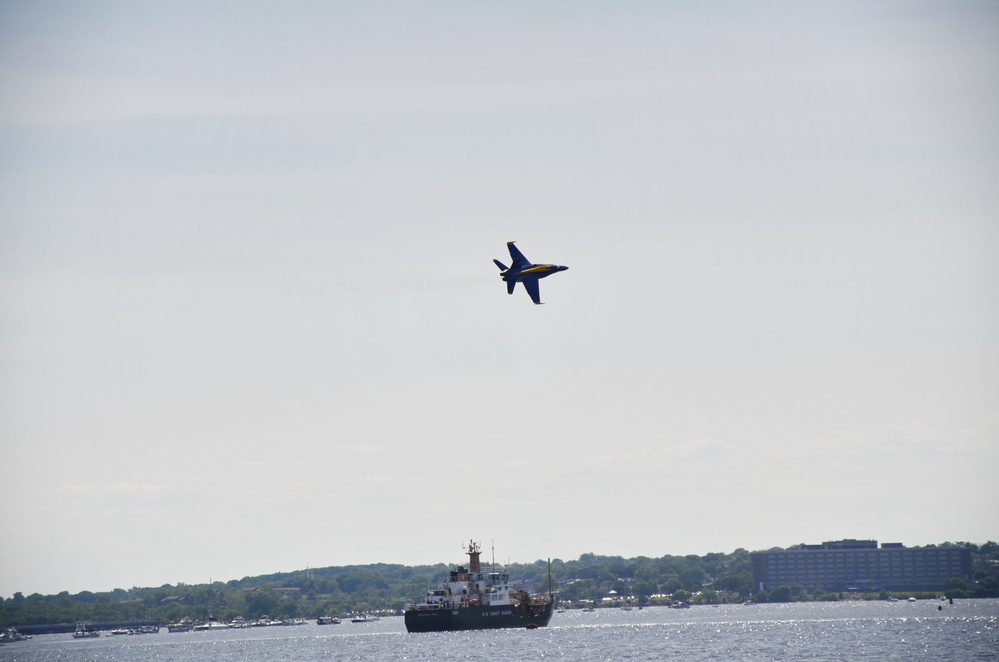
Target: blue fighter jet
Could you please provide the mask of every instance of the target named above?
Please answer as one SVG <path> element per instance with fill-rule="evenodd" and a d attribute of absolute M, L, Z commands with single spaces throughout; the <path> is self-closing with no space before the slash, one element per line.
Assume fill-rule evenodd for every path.
<path fill-rule="evenodd" d="M 517 282 L 522 282 L 534 303 L 541 304 L 539 290 L 538 280 L 556 272 L 565 271 L 569 267 L 550 264 L 532 264 L 511 241 L 506 243 L 512 260 L 512 265 L 508 268 L 498 260 L 493 260 L 502 272 L 501 277 L 507 284 L 508 293 L 513 294 Z"/>

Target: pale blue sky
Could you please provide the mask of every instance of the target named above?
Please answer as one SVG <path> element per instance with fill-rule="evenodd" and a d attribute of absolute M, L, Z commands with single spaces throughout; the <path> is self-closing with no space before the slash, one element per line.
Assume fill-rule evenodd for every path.
<path fill-rule="evenodd" d="M 462 540 L 494 541 L 502 559 L 575 558 L 582 553 L 660 556 L 864 537 L 915 544 L 997 538 L 999 448 L 999 9 L 987 2 L 773 3 L 253 3 L 1 2 L 0 7 L 0 457 L 0 596 L 205 581 L 318 566 L 376 562 L 423 563 L 460 560 Z M 511 239 L 532 259 L 571 267 L 542 282 L 540 308 L 521 290 L 508 297 L 491 258 L 504 260 Z"/>

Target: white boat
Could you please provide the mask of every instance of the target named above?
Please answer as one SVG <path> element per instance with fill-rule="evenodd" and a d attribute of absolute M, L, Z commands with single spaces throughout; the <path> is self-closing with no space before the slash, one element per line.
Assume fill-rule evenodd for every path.
<path fill-rule="evenodd" d="M 33 637 L 30 635 L 23 635 L 14 628 L 7 628 L 2 632 L 0 632 L 0 642 L 13 642 L 27 640 Z"/>
<path fill-rule="evenodd" d="M 267 615 L 263 615 L 258 619 L 250 624 L 251 627 L 264 627 L 277 626 L 282 625 L 282 621 L 276 619 L 272 619 Z"/>
<path fill-rule="evenodd" d="M 172 623 L 167 625 L 168 631 L 172 633 L 177 632 L 190 632 L 193 628 L 193 623 L 189 617 L 184 617 L 178 622 Z"/>
<path fill-rule="evenodd" d="M 96 638 L 100 637 L 100 633 L 97 631 L 88 629 L 85 624 L 81 623 L 77 625 L 77 627 L 72 636 L 77 639 L 88 638 Z"/>
<path fill-rule="evenodd" d="M 149 625 L 143 625 L 136 628 L 132 628 L 128 630 L 128 635 L 155 634 L 159 634 L 159 626 Z"/>

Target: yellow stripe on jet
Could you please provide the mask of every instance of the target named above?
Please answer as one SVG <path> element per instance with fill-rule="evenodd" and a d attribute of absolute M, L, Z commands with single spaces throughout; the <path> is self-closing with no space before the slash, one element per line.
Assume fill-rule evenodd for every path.
<path fill-rule="evenodd" d="M 538 273 L 551 271 L 550 267 L 546 265 L 539 265 L 522 271 L 519 273 L 523 274 Z"/>

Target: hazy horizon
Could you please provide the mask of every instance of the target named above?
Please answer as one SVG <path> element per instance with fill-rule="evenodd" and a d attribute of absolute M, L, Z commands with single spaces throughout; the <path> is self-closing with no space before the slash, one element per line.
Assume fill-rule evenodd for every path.
<path fill-rule="evenodd" d="M 999 539 L 999 259 L 999 6 L 984 2 L 698 3 L 320 3 L 73 2 L 0 3 L 0 459 L 0 595 L 108 590 L 371 562 L 414 564 L 460 561 L 462 541 L 495 541 L 497 556 L 525 562 L 591 553 L 624 557 L 699 554 L 859 537 L 914 545 Z M 531 260 L 570 267 L 541 281 L 541 307 L 520 288 L 509 297 L 491 259 L 505 260 L 512 239 Z"/>
<path fill-rule="evenodd" d="M 191 579 L 143 585 L 118 585 L 108 588 L 87 588 L 68 592 L 72 595 L 86 591 L 93 593 L 111 592 L 119 589 L 128 590 L 135 588 L 158 588 L 162 586 L 195 586 L 222 583 L 272 575 L 290 574 L 312 570 L 321 570 L 325 568 L 362 567 L 378 565 L 396 565 L 410 567 L 444 565 L 451 567 L 468 564 L 468 554 L 460 553 L 460 559 L 456 556 L 448 560 L 413 563 L 389 560 L 349 563 L 335 563 L 324 565 L 308 565 L 297 568 L 282 569 L 243 575 L 239 577 L 222 576 L 205 579 Z M 514 559 L 496 556 L 495 564 L 499 566 L 507 566 L 516 564 L 529 565 L 542 561 L 559 561 L 566 562 L 577 561 L 586 554 L 592 554 L 599 557 L 631 559 L 640 558 L 662 558 L 666 556 L 682 557 L 691 555 L 700 556 L 717 553 L 731 554 L 740 549 L 751 553 L 765 551 L 776 548 L 789 548 L 800 543 L 793 543 L 788 545 L 774 545 L 758 549 L 750 549 L 743 547 L 734 547 L 728 550 L 717 549 L 702 553 L 684 552 L 657 554 L 644 554 L 626 555 L 605 553 L 593 550 L 581 553 L 571 558 L 554 557 L 543 557 L 535 559 Z M 993 541 L 989 540 L 946 540 L 918 545 L 912 545 L 896 540 L 879 540 L 875 539 L 879 546 L 885 542 L 902 542 L 906 548 L 933 546 L 948 543 L 972 543 L 980 546 Z M 482 545 L 482 563 L 488 565 L 494 563 L 488 541 L 475 540 Z M 820 544 L 829 540 L 800 541 L 805 544 Z M 37 591 L 16 591 L 26 596 L 41 592 Z M 54 591 L 43 595 L 55 595 L 63 591 Z M 12 597 L 0 595 L 0 599 Z"/>
<path fill-rule="evenodd" d="M 462 554 L 460 558 L 456 557 L 446 560 L 417 563 L 411 563 L 389 560 L 321 565 L 309 565 L 301 567 L 275 570 L 239 576 L 224 576 L 201 579 L 182 580 L 145 585 L 118 585 L 107 588 L 87 588 L 68 592 L 72 595 L 86 591 L 94 593 L 111 592 L 118 589 L 129 590 L 134 589 L 157 588 L 168 585 L 175 586 L 195 586 L 229 582 L 264 576 L 295 573 L 328 568 L 351 567 L 362 567 L 378 565 L 394 565 L 410 567 L 444 565 L 452 568 L 461 565 L 467 565 L 467 555 Z M 718 549 L 701 553 L 684 552 L 653 555 L 642 554 L 632 555 L 608 554 L 597 551 L 584 552 L 572 558 L 552 557 L 545 557 L 534 559 L 514 559 L 496 556 L 495 565 L 506 566 L 515 564 L 530 565 L 540 561 L 558 561 L 567 562 L 578 561 L 582 555 L 592 554 L 598 557 L 621 558 L 628 560 L 636 558 L 662 558 L 666 556 L 681 557 L 690 555 L 703 556 L 710 553 L 730 554 L 740 549 L 750 552 L 765 551 L 779 546 L 771 546 L 767 548 L 752 549 L 737 547 L 727 550 Z M 941 541 L 922 545 L 912 545 L 903 543 L 906 548 L 932 546 L 949 542 L 954 543 L 963 542 L 981 545 L 994 541 Z M 483 554 L 482 561 L 484 565 L 493 563 L 487 541 L 482 546 Z M 802 541 L 807 544 L 820 544 L 828 540 Z M 39 592 L 17 591 L 26 596 Z M 62 591 L 54 591 L 43 595 L 54 595 Z M 901 542 L 877 540 L 879 545 L 883 542 Z M 3 599 L 12 597 L 0 595 Z"/>

